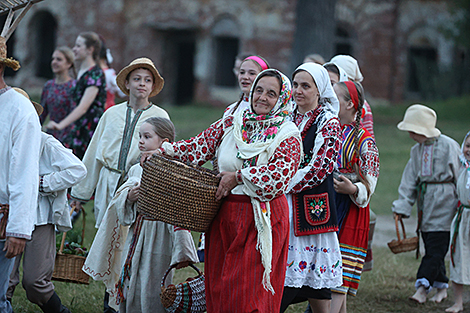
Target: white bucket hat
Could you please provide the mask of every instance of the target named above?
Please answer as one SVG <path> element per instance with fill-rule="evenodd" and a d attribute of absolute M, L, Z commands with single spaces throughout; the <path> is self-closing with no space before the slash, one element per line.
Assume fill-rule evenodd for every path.
<path fill-rule="evenodd" d="M 437 116 L 434 110 L 430 109 L 430 108 L 420 104 L 412 104 L 406 111 L 403 120 L 397 126 L 398 130 L 409 131 L 431 138 L 439 136 L 441 134 L 440 130 L 435 127 L 436 123 Z"/>

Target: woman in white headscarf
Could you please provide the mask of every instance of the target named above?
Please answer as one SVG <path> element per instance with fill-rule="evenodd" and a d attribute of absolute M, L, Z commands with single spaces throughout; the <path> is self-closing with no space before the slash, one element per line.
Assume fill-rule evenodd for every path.
<path fill-rule="evenodd" d="M 342 267 L 341 254 L 337 234 L 338 227 L 334 196 L 333 178 L 332 173 L 336 162 L 341 141 L 341 126 L 338 118 L 339 104 L 338 100 L 330 82 L 330 78 L 325 68 L 317 64 L 311 63 L 304 63 L 296 69 L 293 75 L 293 93 L 296 104 L 291 117 L 301 132 L 303 142 L 304 156 L 299 168 L 289 185 L 288 194 L 290 225 L 289 250 L 283 299 L 281 306 L 282 313 L 290 304 L 308 300 L 314 312 L 329 312 L 331 300 L 331 288 L 342 285 Z"/>
<path fill-rule="evenodd" d="M 288 246 L 288 206 L 284 194 L 299 164 L 301 156 L 301 139 L 297 127 L 287 119 L 292 110 L 291 87 L 289 79 L 277 70 L 267 68 L 256 77 L 250 92 L 250 106 L 245 110 L 218 120 L 207 129 L 195 137 L 174 143 L 163 143 L 161 152 L 183 160 L 201 165 L 217 156 L 221 179 L 216 197 L 224 200 L 220 209 L 206 234 L 205 261 L 207 312 L 219 312 L 224 308 L 232 312 L 263 312 L 270 313 L 279 311 L 282 295 Z"/>

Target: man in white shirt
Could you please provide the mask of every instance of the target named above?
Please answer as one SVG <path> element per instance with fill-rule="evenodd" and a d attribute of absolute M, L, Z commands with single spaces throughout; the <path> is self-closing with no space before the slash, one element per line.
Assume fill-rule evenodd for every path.
<path fill-rule="evenodd" d="M 15 91 L 5 83 L 3 76 L 5 67 L 8 66 L 16 70 L 20 67 L 18 61 L 6 57 L 6 41 L 4 37 L 0 37 L 0 160 L 0 204 L 9 206 L 9 211 L 5 234 L 6 238 L 0 240 L 0 312 L 12 312 L 11 304 L 6 299 L 6 291 L 8 286 L 10 273 L 14 262 L 14 257 L 23 251 L 26 241 L 30 239 L 34 226 L 38 196 L 39 174 L 39 154 L 41 139 L 40 123 L 36 111 L 29 100 Z"/>

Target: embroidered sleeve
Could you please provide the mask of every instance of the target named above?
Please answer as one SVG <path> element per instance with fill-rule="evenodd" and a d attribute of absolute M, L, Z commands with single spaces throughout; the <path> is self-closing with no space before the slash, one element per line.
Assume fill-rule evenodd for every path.
<path fill-rule="evenodd" d="M 367 192 L 367 188 L 364 184 L 360 182 L 356 183 L 358 190 L 357 194 L 351 196 L 351 200 L 356 203 L 359 207 L 366 207 L 369 202 L 371 197 L 375 190 L 376 185 L 379 174 L 379 155 L 377 147 L 373 140 L 366 140 L 363 147 L 361 149 L 360 163 L 361 169 L 365 176 L 365 178 L 369 184 L 370 193 Z"/>
<path fill-rule="evenodd" d="M 260 201 L 269 201 L 285 193 L 290 180 L 297 170 L 300 160 L 301 148 L 299 140 L 293 137 L 291 137 L 281 142 L 279 146 L 267 164 L 258 166 L 254 166 L 242 169 L 241 171 L 243 182 L 247 187 L 255 191 L 258 196 Z"/>
<path fill-rule="evenodd" d="M 216 150 L 220 143 L 224 133 L 224 123 L 228 125 L 232 122 L 231 118 L 223 120 L 221 119 L 212 124 L 209 128 L 205 130 L 196 136 L 189 139 L 171 143 L 162 143 L 162 152 L 172 156 L 185 162 L 187 161 L 201 165 L 214 158 Z"/>
<path fill-rule="evenodd" d="M 335 119 L 331 119 L 323 128 L 317 136 L 322 136 L 324 140 L 322 145 L 315 156 L 314 155 L 307 165 L 298 172 L 298 175 L 302 175 L 303 177 L 292 189 L 292 193 L 298 193 L 308 189 L 310 189 L 319 185 L 326 179 L 326 177 L 332 173 L 337 159 L 341 141 L 341 129 L 339 120 Z"/>

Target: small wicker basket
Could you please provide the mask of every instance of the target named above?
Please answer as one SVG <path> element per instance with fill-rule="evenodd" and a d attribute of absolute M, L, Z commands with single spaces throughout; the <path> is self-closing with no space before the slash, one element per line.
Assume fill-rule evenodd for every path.
<path fill-rule="evenodd" d="M 168 156 L 163 156 L 153 155 L 150 160 L 144 163 L 137 208 L 138 212 L 150 218 L 193 231 L 200 232 L 206 232 L 215 216 L 217 215 L 221 202 L 216 200 L 215 196 L 220 179 L 216 172 L 190 163 L 184 163 Z"/>
<path fill-rule="evenodd" d="M 393 240 L 389 242 L 388 241 L 388 246 L 392 252 L 396 254 L 404 252 L 415 251 L 418 247 L 419 239 L 417 236 L 410 238 L 406 238 L 406 234 L 404 224 L 402 218 L 397 215 L 395 217 L 395 223 L 397 236 L 398 240 Z M 400 235 L 398 223 L 400 221 L 403 234 L 403 239 L 400 238 Z"/>
<path fill-rule="evenodd" d="M 66 236 L 66 232 L 64 232 L 62 238 L 61 244 L 59 250 L 56 255 L 54 270 L 52 277 L 52 280 L 68 282 L 82 284 L 89 284 L 89 276 L 81 270 L 87 257 L 82 256 L 67 254 L 62 253 L 64 246 Z M 81 244 L 83 244 L 83 240 L 84 236 L 86 220 L 85 210 L 82 207 L 83 218 L 83 222 L 82 237 Z M 73 212 L 74 208 L 70 211 Z"/>

